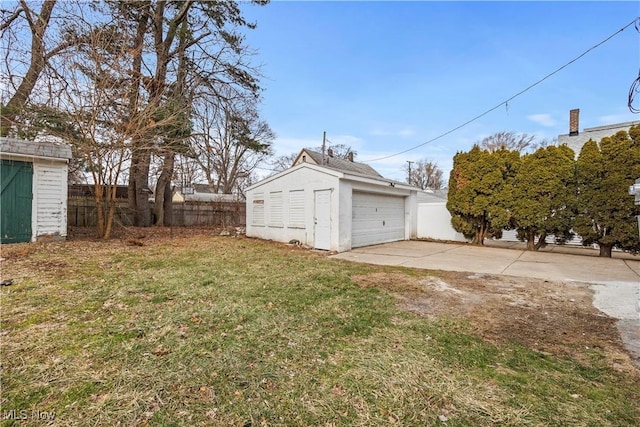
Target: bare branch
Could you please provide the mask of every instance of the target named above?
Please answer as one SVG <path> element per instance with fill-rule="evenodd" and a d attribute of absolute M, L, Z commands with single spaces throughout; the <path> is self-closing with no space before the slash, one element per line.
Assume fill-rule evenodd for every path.
<path fill-rule="evenodd" d="M 12 14 L 12 15 L 7 18 L 3 20 L 2 24 L 0 24 L 0 30 L 2 33 L 11 26 L 12 23 L 25 11 L 24 9 L 20 7 L 21 8 L 16 8 L 16 9 Z M 3 10 L 2 13 L 9 12 L 4 10 Z"/>

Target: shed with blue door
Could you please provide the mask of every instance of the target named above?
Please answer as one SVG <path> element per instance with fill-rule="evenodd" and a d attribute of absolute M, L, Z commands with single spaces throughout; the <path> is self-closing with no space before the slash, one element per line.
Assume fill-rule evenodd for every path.
<path fill-rule="evenodd" d="M 67 234 L 67 193 L 68 163 L 72 156 L 70 147 L 65 144 L 53 142 L 38 142 L 7 138 L 0 138 L 0 244 L 30 242 L 46 236 L 65 238 Z"/>

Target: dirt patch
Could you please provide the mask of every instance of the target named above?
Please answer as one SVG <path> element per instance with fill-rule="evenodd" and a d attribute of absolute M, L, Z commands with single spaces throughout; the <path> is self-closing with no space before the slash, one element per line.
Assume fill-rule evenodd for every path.
<path fill-rule="evenodd" d="M 557 282 L 535 279 L 452 272 L 438 272 L 438 275 L 411 276 L 398 272 L 378 272 L 366 275 L 354 276 L 353 280 L 362 286 L 376 286 L 384 289 L 396 297 L 401 308 L 433 319 L 444 317 L 463 317 L 469 320 L 473 328 L 488 342 L 517 342 L 536 351 L 561 356 L 569 356 L 587 363 L 585 349 L 600 349 L 616 369 L 623 371 L 636 371 L 616 329 L 616 320 L 603 314 L 592 306 L 592 293 L 586 284 Z"/>

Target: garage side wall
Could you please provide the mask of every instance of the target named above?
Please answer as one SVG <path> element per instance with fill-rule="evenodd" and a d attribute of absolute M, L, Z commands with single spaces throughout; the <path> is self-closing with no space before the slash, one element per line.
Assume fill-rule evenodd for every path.
<path fill-rule="evenodd" d="M 441 240 L 465 242 L 465 237 L 454 229 L 451 224 L 451 216 L 446 207 L 446 201 L 434 203 L 421 203 L 417 204 L 417 214 L 418 218 L 417 225 L 417 238 L 423 238 Z"/>
<path fill-rule="evenodd" d="M 352 212 L 353 207 L 352 202 L 352 198 L 353 188 L 351 182 L 343 180 L 340 181 L 338 200 L 338 219 L 339 227 L 336 227 L 338 245 L 337 250 L 340 252 L 348 251 L 352 249 Z"/>
<path fill-rule="evenodd" d="M 284 174 L 272 180 L 252 188 L 246 194 L 247 201 L 246 236 L 281 242 L 288 242 L 295 239 L 308 246 L 314 247 L 314 222 L 315 192 L 321 190 L 331 190 L 331 218 L 332 222 L 331 231 L 331 250 L 338 250 L 338 231 L 336 222 L 338 207 L 339 179 L 335 176 L 306 168 L 300 168 Z"/>
<path fill-rule="evenodd" d="M 411 191 L 409 195 L 405 200 L 405 239 L 409 240 L 417 238 L 417 191 Z"/>

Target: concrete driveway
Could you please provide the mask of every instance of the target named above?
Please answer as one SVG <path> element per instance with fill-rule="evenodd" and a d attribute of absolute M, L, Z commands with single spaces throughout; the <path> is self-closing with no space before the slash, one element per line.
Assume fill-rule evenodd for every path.
<path fill-rule="evenodd" d="M 640 283 L 640 259 L 606 258 L 599 258 L 596 251 L 577 248 L 573 249 L 589 256 L 552 252 L 535 252 L 512 248 L 488 247 L 480 247 L 463 244 L 441 243 L 422 241 L 400 241 L 391 243 L 354 249 L 353 251 L 337 254 L 332 257 L 357 262 L 418 268 L 506 275 L 562 281 L 579 281 L 589 283 L 596 283 L 618 281 Z"/>
<path fill-rule="evenodd" d="M 631 353 L 640 359 L 640 258 L 621 253 L 614 254 L 614 258 L 600 258 L 597 251 L 589 249 L 566 247 L 551 247 L 542 252 L 524 251 L 521 244 L 506 244 L 511 247 L 477 247 L 466 244 L 444 243 L 421 241 L 401 241 L 391 243 L 359 248 L 332 256 L 334 258 L 364 263 L 408 267 L 424 269 L 456 271 L 535 278 L 556 281 L 577 281 L 589 284 L 594 293 L 594 306 L 606 314 L 619 320 L 618 325 L 622 338 Z"/>

